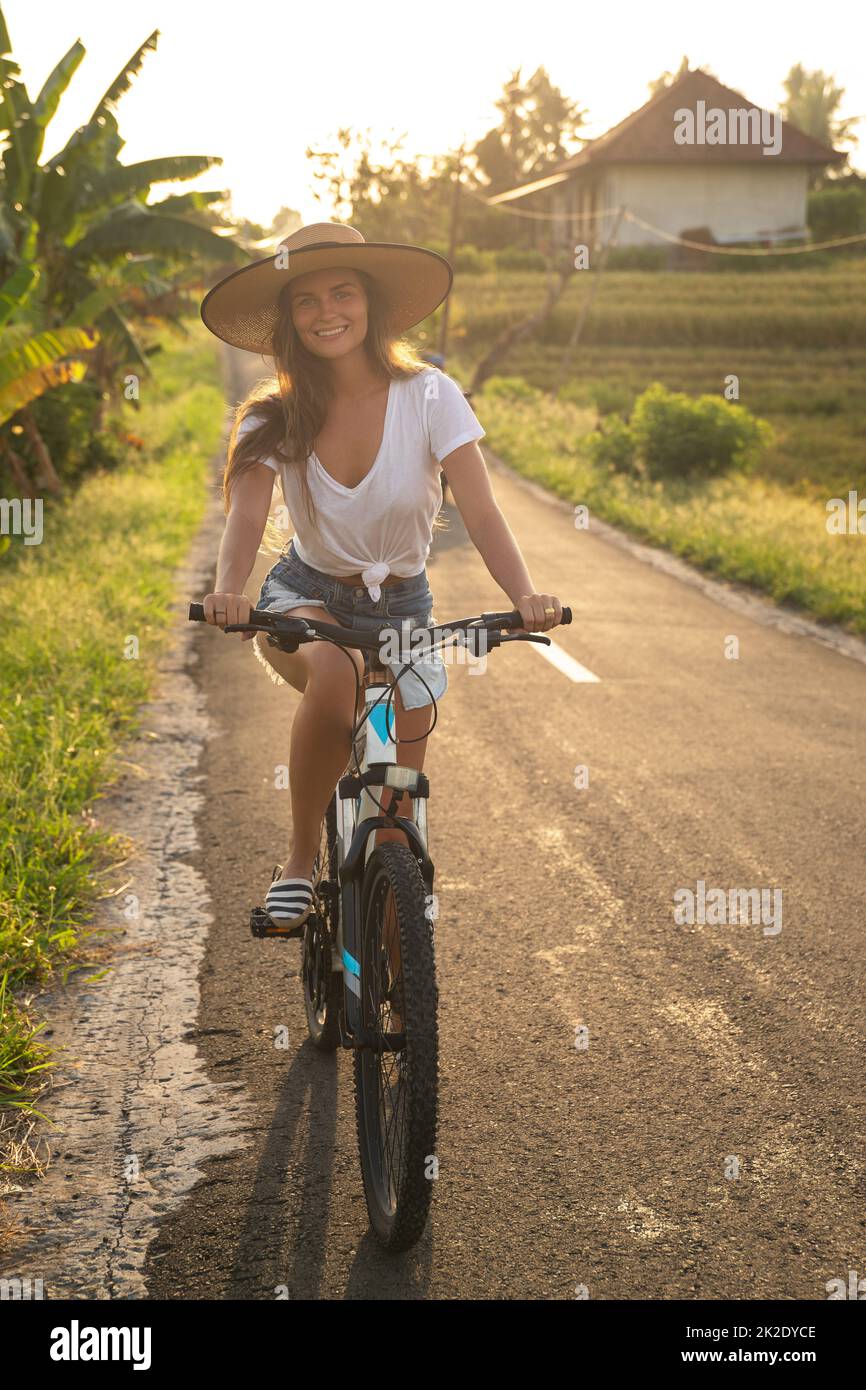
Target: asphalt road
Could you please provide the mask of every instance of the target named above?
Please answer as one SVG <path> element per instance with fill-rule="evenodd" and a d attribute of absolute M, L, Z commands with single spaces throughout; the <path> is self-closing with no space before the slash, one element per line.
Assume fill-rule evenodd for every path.
<path fill-rule="evenodd" d="M 197 677 L 212 728 L 201 762 L 198 869 L 216 915 L 204 956 L 197 1042 L 211 1080 L 234 1083 L 248 1101 L 244 1148 L 205 1163 L 206 1176 L 161 1225 L 144 1267 L 149 1297 L 271 1299 L 282 1285 L 292 1298 L 575 1298 L 582 1286 L 592 1299 L 826 1299 L 826 1281 L 866 1269 L 863 1137 L 863 971 L 866 666 L 805 637 L 784 634 L 573 524 L 567 508 L 541 500 L 502 470 L 493 485 L 538 585 L 574 606 L 575 623 L 555 633 L 556 644 L 600 679 L 581 684 L 518 643 L 492 653 L 484 676 L 454 667 L 429 750 L 431 841 L 440 906 L 437 934 L 441 1038 L 440 1167 L 429 1230 L 414 1252 L 387 1258 L 369 1236 L 357 1158 L 349 1054 L 320 1057 L 306 1039 L 296 944 L 253 942 L 246 925 L 287 839 L 289 792 L 274 790 L 274 766 L 285 762 L 297 693 L 271 683 L 246 644 L 201 628 Z M 507 606 L 451 508 L 449 534 L 437 538 L 429 567 L 438 620 Z M 677 923 L 674 894 L 701 881 L 709 888 L 781 890 L 782 922 Z M 274 1029 L 288 1027 L 289 1048 L 274 1047 Z"/>

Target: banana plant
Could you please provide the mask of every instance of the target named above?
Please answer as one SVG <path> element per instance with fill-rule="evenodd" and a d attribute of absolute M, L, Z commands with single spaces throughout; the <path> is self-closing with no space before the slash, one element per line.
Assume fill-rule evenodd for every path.
<path fill-rule="evenodd" d="M 81 327 L 71 326 L 30 334 L 25 325 L 19 325 L 28 335 L 18 342 L 11 341 L 8 328 L 0 342 L 0 426 L 44 392 L 52 387 L 83 379 L 87 364 L 76 358 L 76 354 L 89 351 L 97 345 L 98 336 Z"/>
<path fill-rule="evenodd" d="M 21 322 L 10 324 L 10 319 L 25 312 L 32 292 L 40 279 L 36 266 L 20 266 L 0 288 L 0 427 L 20 412 L 22 428 L 26 431 L 40 466 L 44 485 L 52 492 L 61 491 L 61 482 L 29 406 L 32 401 L 53 387 L 82 379 L 86 370 L 86 364 L 72 354 L 91 350 L 98 342 L 98 336 L 77 325 L 69 325 L 53 332 L 34 334 L 32 324 Z M 17 485 L 29 491 L 26 466 L 4 437 L 3 452 Z"/>
<path fill-rule="evenodd" d="M 189 266 L 200 276 L 202 264 L 241 265 L 250 257 L 232 238 L 204 223 L 218 220 L 206 207 L 223 194 L 202 194 L 151 204 L 147 202 L 153 184 L 191 179 L 222 161 L 210 155 L 170 156 L 124 165 L 118 159 L 124 143 L 118 129 L 116 106 L 159 41 L 156 30 L 137 48 L 97 102 L 88 121 L 71 135 L 62 149 L 44 164 L 40 163 L 46 129 L 84 55 L 84 46 L 77 40 L 53 69 L 35 100 L 30 100 L 13 57 L 7 27 L 0 7 L 0 134 L 7 137 L 0 182 L 0 275 L 8 277 L 20 264 L 36 264 L 42 273 L 39 295 L 52 328 L 68 324 L 82 301 L 94 295 L 104 277 L 111 275 L 117 291 L 98 311 L 89 327 L 99 331 L 106 349 L 119 354 L 114 366 L 117 381 L 128 361 L 148 369 L 125 311 L 125 279 L 140 309 L 140 277 L 134 268 L 136 261 L 148 256 L 169 268 Z"/>
<path fill-rule="evenodd" d="M 202 265 L 241 265 L 250 257 L 229 235 L 233 229 L 209 208 L 225 194 L 203 191 L 147 203 L 153 184 L 189 180 L 222 161 L 210 155 L 168 156 L 127 165 L 119 162 L 122 145 L 115 108 L 158 43 L 156 30 L 133 53 L 96 104 L 88 121 L 76 130 L 53 158 L 40 163 L 47 129 L 86 51 L 77 39 L 49 74 L 35 100 L 30 99 L 14 57 L 5 17 L 0 6 L 0 305 L 0 452 L 16 476 L 22 465 L 5 428 L 13 418 L 27 433 L 45 480 L 59 487 L 59 481 L 30 409 L 31 402 L 53 387 L 81 380 L 88 367 L 80 355 L 98 347 L 89 359 L 99 383 L 93 426 L 99 429 L 106 392 L 117 392 L 126 367 L 149 371 L 148 353 L 135 332 L 134 319 L 155 317 L 150 308 L 168 304 L 167 321 L 178 322 L 175 280 L 186 273 L 199 279 Z"/>

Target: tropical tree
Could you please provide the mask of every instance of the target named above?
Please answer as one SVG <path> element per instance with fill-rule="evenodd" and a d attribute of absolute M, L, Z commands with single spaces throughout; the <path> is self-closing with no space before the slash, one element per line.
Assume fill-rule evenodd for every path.
<path fill-rule="evenodd" d="M 328 202 L 370 238 L 448 244 L 454 197 L 454 180 L 458 177 L 468 196 L 462 200 L 460 218 L 461 240 L 482 247 L 512 246 L 532 237 L 533 227 L 502 211 L 484 206 L 486 195 L 532 180 L 569 155 L 587 114 L 553 85 L 542 67 L 529 78 L 523 80 L 520 69 L 512 73 L 496 103 L 501 120 L 472 147 L 423 157 L 405 153 L 402 138 L 382 141 L 375 150 L 369 133 L 339 129 L 330 150 L 306 150 L 307 157 L 316 161 L 312 177 L 323 185 Z"/>
<path fill-rule="evenodd" d="M 852 130 L 856 118 L 839 118 L 837 113 L 845 89 L 837 86 L 834 78 L 820 70 L 807 72 L 801 64 L 796 64 L 790 70 L 783 83 L 786 95 L 781 107 L 782 117 L 823 143 L 832 146 L 854 140 Z"/>
<path fill-rule="evenodd" d="M 552 83 L 545 69 L 539 67 L 529 79 L 522 78 L 522 70 L 518 68 L 509 78 L 495 104 L 501 115 L 500 122 L 475 145 L 473 151 L 488 191 L 493 193 L 542 176 L 546 170 L 565 159 L 571 152 L 574 141 L 580 139 L 580 127 L 585 124 L 587 112 Z"/>
<path fill-rule="evenodd" d="M 0 431 L 11 416 L 3 414 L 2 404 L 20 400 L 19 411 L 51 386 L 81 378 L 74 360 L 96 370 L 98 381 L 93 429 L 100 429 L 105 401 L 118 392 L 126 370 L 149 371 L 148 355 L 135 330 L 135 319 L 159 317 L 177 324 L 186 305 L 178 291 L 185 277 L 200 280 L 202 264 L 228 268 L 249 259 L 243 248 L 220 232 L 230 229 L 212 209 L 226 194 L 201 191 L 148 203 L 153 185 L 194 178 L 221 160 L 211 156 L 170 156 L 124 165 L 119 158 L 124 142 L 119 133 L 116 106 L 160 37 L 157 30 L 136 50 L 95 106 L 89 119 L 50 160 L 40 163 L 47 128 L 86 50 L 78 39 L 54 67 L 35 100 L 30 98 L 13 57 L 5 19 L 0 8 L 0 136 L 5 140 L 0 167 L 0 290 L 3 297 L 3 339 L 0 343 Z M 23 426 L 44 471 L 48 451 L 32 417 Z"/>
<path fill-rule="evenodd" d="M 780 108 L 782 118 L 831 148 L 836 148 L 843 144 L 857 144 L 857 137 L 852 133 L 857 118 L 840 118 L 837 112 L 845 90 L 836 85 L 834 78 L 820 70 L 807 72 L 801 64 L 796 64 L 790 70 L 783 83 L 786 96 Z M 811 185 L 828 182 L 839 176 L 836 170 L 825 171 L 816 168 L 810 178 Z"/>

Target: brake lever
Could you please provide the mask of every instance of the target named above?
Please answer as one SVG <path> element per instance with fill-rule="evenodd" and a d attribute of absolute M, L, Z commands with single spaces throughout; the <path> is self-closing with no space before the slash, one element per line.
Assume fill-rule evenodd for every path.
<path fill-rule="evenodd" d="M 500 643 L 517 640 L 521 640 L 539 643 L 546 645 L 551 645 L 551 639 L 541 634 L 529 633 L 516 633 L 512 634 L 504 635 L 500 638 Z"/>

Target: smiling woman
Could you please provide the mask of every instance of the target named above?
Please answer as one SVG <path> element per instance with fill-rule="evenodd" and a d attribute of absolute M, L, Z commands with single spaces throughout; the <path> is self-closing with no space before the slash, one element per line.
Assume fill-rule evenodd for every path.
<path fill-rule="evenodd" d="M 472 541 L 529 630 L 547 630 L 562 617 L 559 599 L 536 591 L 511 531 L 496 503 L 478 442 L 485 432 L 456 382 L 423 361 L 400 335 L 429 316 L 450 292 L 453 272 L 444 257 L 420 247 L 366 242 L 356 228 L 320 223 L 287 237 L 274 256 L 236 272 L 211 290 L 202 305 L 202 317 L 211 331 L 239 348 L 273 356 L 277 378 L 249 396 L 240 408 L 230 442 L 224 489 L 227 517 L 214 591 L 203 599 L 207 620 L 221 627 L 247 621 L 251 602 L 243 593 L 266 525 L 276 475 L 296 531 L 287 550 L 266 577 L 256 606 L 377 632 L 392 618 L 416 627 L 430 622 L 433 602 L 425 568 L 442 496 L 440 477 L 443 467 Z M 359 660 L 325 643 L 306 644 L 293 654 L 257 644 L 257 657 L 304 695 L 293 722 L 290 761 L 293 839 L 284 865 L 278 868 L 264 904 L 273 921 L 300 930 L 311 910 L 321 823 L 335 784 L 349 759 Z M 397 761 L 421 770 L 433 704 L 448 687 L 442 658 L 434 654 L 401 677 L 396 689 Z M 402 830 L 379 830 L 377 840 L 405 838 Z M 411 798 L 403 796 L 397 813 L 411 815 Z"/>

